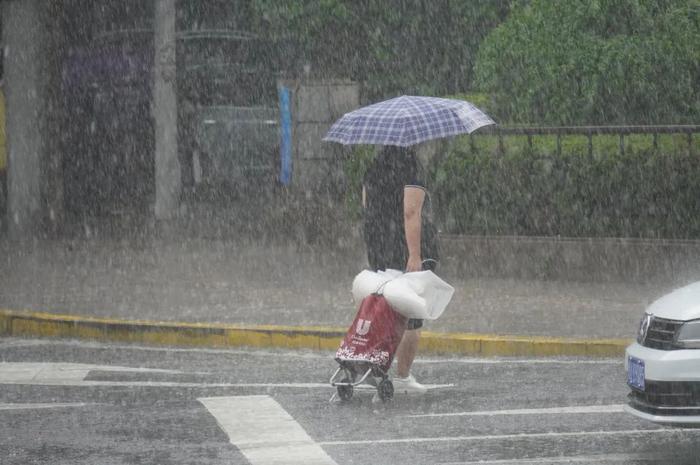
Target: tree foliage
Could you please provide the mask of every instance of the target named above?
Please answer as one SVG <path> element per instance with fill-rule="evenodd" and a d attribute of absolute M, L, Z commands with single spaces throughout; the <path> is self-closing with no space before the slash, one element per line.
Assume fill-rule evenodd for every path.
<path fill-rule="evenodd" d="M 259 20 L 256 25 L 258 34 L 270 38 L 277 50 L 285 51 L 280 56 L 280 68 L 301 75 L 306 65 L 313 77 L 348 77 L 363 83 L 368 98 L 373 99 L 405 93 L 414 93 L 428 95 L 447 95 L 465 91 L 471 87 L 473 63 L 479 44 L 488 31 L 505 18 L 510 0 L 354 0 L 253 0 L 253 7 Z"/>
<path fill-rule="evenodd" d="M 479 87 L 495 96 L 499 119 L 520 123 L 551 124 L 664 124 L 697 123 L 700 113 L 700 0 L 532 0 L 515 2 L 508 19 L 492 31 L 482 44 L 475 69 Z"/>

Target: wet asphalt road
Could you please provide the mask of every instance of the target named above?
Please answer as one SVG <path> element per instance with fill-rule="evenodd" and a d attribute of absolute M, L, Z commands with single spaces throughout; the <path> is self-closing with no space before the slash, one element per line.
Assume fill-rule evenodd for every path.
<path fill-rule="evenodd" d="M 627 391 L 622 360 L 419 358 L 413 369 L 420 381 L 437 385 L 422 397 L 398 396 L 387 405 L 372 403 L 372 389 L 358 390 L 347 404 L 329 403 L 333 390 L 327 383 L 336 366 L 331 353 L 153 348 L 68 341 L 0 339 L 0 462 L 4 464 L 256 464 L 262 463 L 393 464 L 592 464 L 699 464 L 700 430 L 670 428 L 643 422 L 621 411 Z M 210 406 L 216 402 L 223 408 L 216 410 Z"/>

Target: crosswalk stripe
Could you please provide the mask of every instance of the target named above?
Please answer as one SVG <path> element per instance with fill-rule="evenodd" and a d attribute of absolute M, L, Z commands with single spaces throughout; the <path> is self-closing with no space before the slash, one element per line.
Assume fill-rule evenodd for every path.
<path fill-rule="evenodd" d="M 280 404 L 268 396 L 255 396 L 213 397 L 198 399 L 216 419 L 220 427 L 230 437 L 230 442 L 238 448 L 252 465 L 337 465 Z"/>

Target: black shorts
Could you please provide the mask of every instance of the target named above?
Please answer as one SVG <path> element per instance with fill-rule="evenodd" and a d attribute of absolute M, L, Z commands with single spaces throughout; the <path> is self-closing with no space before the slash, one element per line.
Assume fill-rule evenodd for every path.
<path fill-rule="evenodd" d="M 422 327 L 423 325 L 423 319 L 409 319 L 407 323 L 407 327 L 406 330 L 416 330 Z"/>

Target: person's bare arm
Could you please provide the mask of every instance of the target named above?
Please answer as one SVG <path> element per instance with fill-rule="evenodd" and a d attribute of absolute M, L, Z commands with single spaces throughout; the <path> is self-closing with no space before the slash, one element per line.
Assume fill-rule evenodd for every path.
<path fill-rule="evenodd" d="M 406 186 L 404 189 L 404 222 L 406 242 L 409 256 L 406 265 L 406 272 L 419 271 L 422 269 L 421 245 L 421 216 L 423 204 L 425 196 L 425 192 L 422 188 L 414 186 Z"/>

